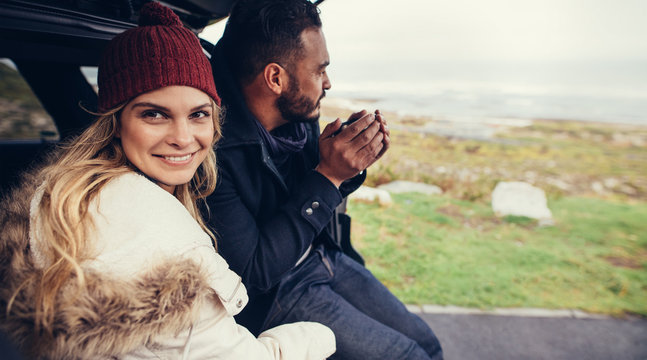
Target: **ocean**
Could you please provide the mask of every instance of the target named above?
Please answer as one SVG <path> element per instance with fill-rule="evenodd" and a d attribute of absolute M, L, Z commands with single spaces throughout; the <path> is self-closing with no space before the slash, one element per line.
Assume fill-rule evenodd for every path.
<path fill-rule="evenodd" d="M 404 115 L 425 116 L 447 123 L 511 122 L 538 119 L 589 121 L 647 126 L 647 62 L 549 63 L 526 63 L 470 62 L 454 63 L 413 62 L 397 64 L 376 62 L 358 63 L 334 63 L 334 57 L 329 72 L 333 88 L 326 94 L 332 98 L 341 98 L 351 100 L 369 100 L 372 107 Z M 84 68 L 84 72 L 93 80 L 96 76 L 96 68 Z"/>
<path fill-rule="evenodd" d="M 360 64 L 347 63 L 335 64 L 334 59 L 328 71 L 332 81 L 332 89 L 327 93 L 330 97 L 372 101 L 371 106 L 405 115 L 427 116 L 449 122 L 484 121 L 491 119 L 515 119 L 524 120 L 541 119 L 590 121 L 639 125 L 647 125 L 647 61 L 582 63 L 499 63 L 495 62 L 429 63 L 416 63 L 390 64 L 375 62 Z"/>

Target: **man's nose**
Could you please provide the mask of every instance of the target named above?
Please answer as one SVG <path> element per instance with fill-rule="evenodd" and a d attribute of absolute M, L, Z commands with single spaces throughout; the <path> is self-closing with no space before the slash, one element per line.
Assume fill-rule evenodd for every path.
<path fill-rule="evenodd" d="M 331 82 L 327 73 L 324 76 L 324 78 L 322 86 L 324 90 L 329 90 L 331 87 Z"/>

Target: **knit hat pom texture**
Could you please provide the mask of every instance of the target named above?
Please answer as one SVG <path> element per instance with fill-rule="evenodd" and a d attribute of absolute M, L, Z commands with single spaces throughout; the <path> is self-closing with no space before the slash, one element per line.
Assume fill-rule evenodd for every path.
<path fill-rule="evenodd" d="M 182 23 L 177 15 L 170 9 L 156 2 L 148 2 L 140 9 L 139 26 L 153 26 L 157 25 L 172 26 L 176 26 L 183 27 Z"/>

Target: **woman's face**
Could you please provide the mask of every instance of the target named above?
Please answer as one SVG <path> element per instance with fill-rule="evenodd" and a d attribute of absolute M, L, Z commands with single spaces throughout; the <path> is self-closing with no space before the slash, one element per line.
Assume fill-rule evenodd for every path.
<path fill-rule="evenodd" d="M 189 182 L 206 156 L 214 138 L 214 128 L 212 102 L 207 94 L 193 87 L 181 86 L 169 86 L 139 95 L 128 103 L 121 112 L 117 135 L 120 139 L 127 158 L 133 165 L 167 191 L 173 194 L 176 186 Z"/>

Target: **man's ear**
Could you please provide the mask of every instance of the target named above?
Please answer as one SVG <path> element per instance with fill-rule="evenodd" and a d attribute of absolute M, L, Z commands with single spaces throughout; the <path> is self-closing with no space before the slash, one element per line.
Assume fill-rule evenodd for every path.
<path fill-rule="evenodd" d="M 264 81 L 267 86 L 271 91 L 277 95 L 279 95 L 286 90 L 287 86 L 287 78 L 288 76 L 286 70 L 280 65 L 276 63 L 269 63 L 264 69 L 263 75 Z"/>

